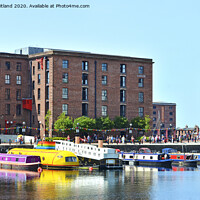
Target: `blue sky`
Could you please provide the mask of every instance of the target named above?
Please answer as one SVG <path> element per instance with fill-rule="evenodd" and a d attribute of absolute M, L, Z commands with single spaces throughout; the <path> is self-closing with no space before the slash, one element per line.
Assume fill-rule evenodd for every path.
<path fill-rule="evenodd" d="M 152 58 L 154 62 L 153 71 L 153 101 L 160 101 L 177 103 L 177 127 L 180 127 L 200 125 L 200 117 L 199 119 L 200 108 L 199 104 L 200 94 L 199 89 L 200 85 L 198 77 L 200 62 L 199 55 L 200 39 L 200 28 L 199 24 L 200 16 L 200 1 L 196 0 L 164 0 L 166 1 L 155 0 L 71 0 L 41 1 L 37 0 L 11 1 L 13 0 L 0 0 L 0 4 L 21 3 L 31 4 L 44 3 L 49 4 L 53 3 L 68 4 L 86 4 L 90 5 L 90 9 L 75 9 L 77 8 L 66 9 L 0 9 L 0 21 L 1 25 L 0 36 L 0 52 L 14 52 L 15 49 L 22 47 L 31 46 L 46 47 L 71 50 L 87 51 L 97 53 L 130 56 L 148 58 Z"/>

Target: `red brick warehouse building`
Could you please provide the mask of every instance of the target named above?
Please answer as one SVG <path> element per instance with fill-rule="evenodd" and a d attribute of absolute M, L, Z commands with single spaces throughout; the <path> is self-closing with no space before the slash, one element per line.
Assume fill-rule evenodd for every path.
<path fill-rule="evenodd" d="M 33 100 L 33 107 L 31 115 L 29 118 L 31 126 L 41 128 L 41 136 L 43 137 L 45 133 L 44 129 L 48 128 L 52 129 L 52 125 L 56 121 L 58 116 L 64 111 L 67 115 L 76 118 L 82 116 L 82 115 L 94 118 L 102 116 L 109 116 L 112 120 L 116 116 L 123 116 L 128 118 L 129 120 L 135 117 L 140 116 L 148 115 L 152 117 L 152 59 L 139 58 L 107 55 L 96 54 L 85 52 L 81 52 L 58 50 L 50 50 L 39 53 L 28 55 L 29 66 L 27 63 L 27 75 L 30 71 L 32 86 L 30 90 Z M 50 110 L 52 115 L 50 121 L 50 127 L 45 127 L 45 116 L 48 110 Z M 24 87 L 28 87 L 26 84 Z M 50 130 L 50 135 L 52 134 Z"/>

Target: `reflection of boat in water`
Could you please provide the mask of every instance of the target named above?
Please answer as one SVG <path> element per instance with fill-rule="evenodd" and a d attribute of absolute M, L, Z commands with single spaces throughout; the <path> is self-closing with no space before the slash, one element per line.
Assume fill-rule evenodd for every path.
<path fill-rule="evenodd" d="M 199 170 L 195 167 L 184 167 L 176 166 L 172 166 L 172 171 L 194 171 Z"/>
<path fill-rule="evenodd" d="M 26 170 L 37 171 L 41 163 L 40 157 L 39 156 L 25 155 L 9 154 L 1 153 L 0 156 L 0 168 L 5 169 L 11 169 Z"/>
<path fill-rule="evenodd" d="M 28 171 L 24 171 L 12 170 L 4 169 L 0 169 L 0 179 L 4 179 L 9 180 L 23 182 L 29 180 L 36 179 L 34 178 L 38 178 L 40 177 L 40 173 Z"/>
<path fill-rule="evenodd" d="M 79 165 L 79 161 L 75 154 L 71 152 L 67 151 L 48 150 L 38 149 L 28 149 L 18 148 L 14 148 L 9 151 L 8 154 L 16 154 L 27 155 L 31 155 L 40 156 L 41 160 L 42 168 L 55 169 L 73 169 L 78 167 Z"/>
<path fill-rule="evenodd" d="M 145 166 L 138 166 L 124 165 L 124 170 L 127 171 L 143 171 L 148 172 L 148 171 L 150 172 L 154 171 L 152 172 L 161 171 L 171 171 L 171 168 L 159 167 Z"/>
<path fill-rule="evenodd" d="M 170 159 L 173 160 L 172 165 L 181 166 L 193 167 L 197 167 L 197 165 L 198 159 L 195 159 L 194 155 L 192 154 L 182 153 L 178 153 L 176 149 L 170 148 L 166 148 L 161 151 L 164 153 L 168 153 L 170 155 Z"/>

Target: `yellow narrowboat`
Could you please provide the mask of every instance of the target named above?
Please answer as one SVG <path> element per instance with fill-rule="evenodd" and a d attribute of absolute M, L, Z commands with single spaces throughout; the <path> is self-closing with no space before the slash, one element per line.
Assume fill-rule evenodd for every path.
<path fill-rule="evenodd" d="M 77 168 L 79 165 L 79 161 L 77 156 L 73 153 L 69 151 L 54 150 L 36 149 L 15 148 L 10 150 L 9 150 L 8 154 L 12 154 L 31 155 L 40 156 L 41 160 L 42 168 L 53 169 L 70 169 Z"/>

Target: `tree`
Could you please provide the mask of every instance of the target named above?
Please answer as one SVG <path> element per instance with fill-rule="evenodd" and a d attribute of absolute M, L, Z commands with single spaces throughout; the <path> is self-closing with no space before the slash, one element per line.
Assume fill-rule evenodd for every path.
<path fill-rule="evenodd" d="M 49 120 L 51 116 L 51 112 L 52 111 L 48 110 L 46 115 L 45 116 L 45 124 L 46 128 L 49 128 Z"/>
<path fill-rule="evenodd" d="M 66 118 L 65 113 L 62 113 L 58 118 L 56 122 L 54 124 L 54 128 L 57 129 L 64 129 L 71 128 L 73 127 L 73 123 L 72 119 L 68 116 Z"/>
<path fill-rule="evenodd" d="M 125 117 L 117 116 L 116 116 L 114 120 L 114 127 L 117 129 L 125 128 L 129 127 L 129 123 L 127 119 Z"/>
<path fill-rule="evenodd" d="M 78 126 L 82 128 L 90 129 L 94 129 L 95 127 L 95 119 L 90 118 L 85 116 L 81 116 L 81 117 L 75 119 L 73 125 L 74 128 L 78 127 L 77 126 L 77 124 L 79 124 Z"/>
<path fill-rule="evenodd" d="M 143 118 L 141 117 L 137 117 L 131 120 L 132 126 L 134 128 L 144 129 L 146 130 L 150 129 L 150 124 L 151 118 L 150 120 L 149 115 L 147 115 Z"/>
<path fill-rule="evenodd" d="M 103 130 L 108 129 L 112 129 L 114 127 L 114 123 L 108 116 L 106 117 L 100 117 L 96 119 L 96 128 L 99 129 L 105 129 Z"/>

